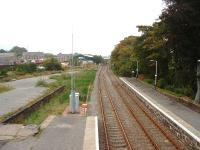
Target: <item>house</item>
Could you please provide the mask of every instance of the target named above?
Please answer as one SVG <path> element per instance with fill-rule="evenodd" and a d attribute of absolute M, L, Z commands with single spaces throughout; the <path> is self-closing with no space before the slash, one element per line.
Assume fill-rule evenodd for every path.
<path fill-rule="evenodd" d="M 0 53 L 0 64 L 1 66 L 10 65 L 15 65 L 17 62 L 17 56 L 16 58 L 15 53 Z"/>
<path fill-rule="evenodd" d="M 70 54 L 65 54 L 59 53 L 59 55 L 58 53 L 56 57 L 57 59 L 60 63 L 66 62 L 70 62 L 72 55 Z"/>
<path fill-rule="evenodd" d="M 28 62 L 39 63 L 43 62 L 45 58 L 45 54 L 42 52 L 24 52 L 22 55 L 22 60 L 23 58 L 24 62 Z"/>

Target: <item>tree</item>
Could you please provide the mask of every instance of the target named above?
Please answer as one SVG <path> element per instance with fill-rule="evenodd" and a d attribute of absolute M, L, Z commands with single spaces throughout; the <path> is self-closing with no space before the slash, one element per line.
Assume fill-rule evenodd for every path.
<path fill-rule="evenodd" d="M 44 66 L 46 69 L 47 70 L 61 70 L 62 69 L 61 65 L 58 61 L 58 60 L 52 57 L 53 58 L 49 58 L 44 61 Z"/>
<path fill-rule="evenodd" d="M 111 57 L 111 63 L 113 71 L 119 75 L 124 76 L 130 76 L 132 75 L 132 71 L 134 67 L 135 53 L 134 44 L 136 40 L 137 37 L 133 36 L 128 36 L 130 37 L 127 37 L 118 44 L 112 52 Z"/>
<path fill-rule="evenodd" d="M 141 71 L 146 74 L 154 75 L 154 73 L 151 68 L 151 66 L 147 65 L 152 63 L 148 62 L 151 60 L 156 60 L 160 63 L 158 63 L 158 67 L 159 75 L 163 77 L 161 78 L 167 78 L 168 72 L 168 65 L 169 61 L 170 53 L 166 47 L 166 43 L 165 34 L 166 30 L 165 29 L 165 25 L 161 22 L 156 22 L 151 26 L 137 26 L 139 31 L 143 33 L 142 34 L 137 40 L 135 43 L 136 54 L 140 62 L 140 68 L 142 68 L 142 70 Z M 152 66 L 153 69 L 156 67 Z M 154 63 L 152 64 L 153 66 L 154 64 Z"/>
<path fill-rule="evenodd" d="M 182 86 L 187 86 L 189 85 L 192 89 L 196 89 L 196 71 L 197 61 L 200 57 L 200 41 L 199 43 L 200 35 L 200 1 L 196 0 L 163 0 L 167 3 L 167 8 L 165 9 L 160 17 L 161 21 L 165 24 L 167 32 L 166 33 L 166 40 L 167 38 L 166 48 L 172 51 L 174 64 L 174 81 L 176 85 L 177 86 L 181 87 Z"/>
<path fill-rule="evenodd" d="M 3 49 L 0 49 L 0 53 L 7 53 L 7 51 Z"/>
<path fill-rule="evenodd" d="M 103 57 L 100 55 L 94 55 L 93 58 L 94 63 L 99 64 L 104 62 Z"/>
<path fill-rule="evenodd" d="M 32 73 L 36 71 L 37 67 L 37 65 L 33 63 L 28 63 L 30 64 L 24 64 L 18 65 L 16 69 L 18 72 L 27 73 Z"/>
<path fill-rule="evenodd" d="M 12 48 L 9 52 L 11 52 L 16 53 L 14 54 L 18 57 L 22 56 L 23 52 L 27 52 L 27 49 L 26 49 L 22 47 L 21 47 L 16 46 Z"/>

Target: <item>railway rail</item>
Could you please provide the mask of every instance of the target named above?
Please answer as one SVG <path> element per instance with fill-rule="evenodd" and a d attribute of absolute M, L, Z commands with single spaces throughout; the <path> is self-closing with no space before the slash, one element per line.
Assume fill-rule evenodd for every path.
<path fill-rule="evenodd" d="M 112 74 L 107 66 L 103 66 L 100 71 L 99 76 L 99 102 L 102 121 L 102 125 L 104 134 L 104 148 L 109 150 L 114 149 L 158 149 L 156 150 L 163 149 L 184 149 L 183 143 L 181 143 L 171 134 L 162 126 L 158 124 L 155 120 L 138 100 L 136 96 L 120 83 L 119 79 Z"/>

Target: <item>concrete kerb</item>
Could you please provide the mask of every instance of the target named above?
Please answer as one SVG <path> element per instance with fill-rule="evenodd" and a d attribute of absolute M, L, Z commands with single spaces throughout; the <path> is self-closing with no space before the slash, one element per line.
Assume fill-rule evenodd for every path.
<path fill-rule="evenodd" d="M 200 143 L 200 132 L 194 128 L 177 116 L 163 107 L 158 104 L 155 104 L 152 102 L 150 97 L 146 95 L 144 95 L 138 90 L 131 85 L 131 83 L 122 78 L 119 79 L 122 81 L 129 87 L 133 90 L 141 97 L 156 109 L 160 112 L 166 117 L 174 123 L 189 135 L 195 140 L 199 143 Z"/>

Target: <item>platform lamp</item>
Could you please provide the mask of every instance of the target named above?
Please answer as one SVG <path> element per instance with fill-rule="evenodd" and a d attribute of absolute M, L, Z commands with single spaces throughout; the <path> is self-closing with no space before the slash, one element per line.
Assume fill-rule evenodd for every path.
<path fill-rule="evenodd" d="M 138 78 L 138 74 L 139 68 L 138 61 L 137 60 L 135 61 L 137 66 L 136 71 L 136 75 L 135 76 L 136 80 Z M 133 75 L 135 72 L 135 71 L 132 71 Z"/>
<path fill-rule="evenodd" d="M 136 61 L 137 66 L 136 71 L 136 78 L 138 78 L 138 74 L 139 68 L 138 61 Z"/>
<path fill-rule="evenodd" d="M 150 60 L 151 62 L 155 62 L 156 66 L 155 75 L 155 79 L 154 86 L 156 91 L 157 83 L 157 60 Z"/>
<path fill-rule="evenodd" d="M 198 60 L 197 61 L 197 92 L 195 97 L 195 101 L 196 103 L 200 103 L 200 59 Z"/>

